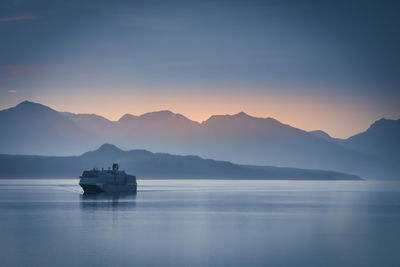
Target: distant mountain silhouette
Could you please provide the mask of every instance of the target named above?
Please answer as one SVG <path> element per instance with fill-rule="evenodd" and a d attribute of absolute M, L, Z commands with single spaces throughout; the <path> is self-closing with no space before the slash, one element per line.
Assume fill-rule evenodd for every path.
<path fill-rule="evenodd" d="M 346 146 L 355 150 L 361 151 L 368 154 L 378 156 L 388 161 L 394 160 L 398 164 L 400 157 L 400 119 L 396 120 L 380 119 L 374 123 L 364 132 L 353 136 L 346 140 L 345 141 Z"/>
<path fill-rule="evenodd" d="M 103 143 L 113 143 L 124 149 L 137 148 L 183 155 L 194 154 L 203 157 L 230 161 L 238 164 L 288 166 L 299 168 L 324 169 L 355 173 L 367 178 L 397 178 L 399 170 L 396 163 L 399 158 L 399 138 L 398 121 L 384 120 L 378 121 L 365 132 L 345 140 L 333 138 L 321 131 L 308 132 L 282 123 L 272 118 L 255 118 L 243 112 L 233 115 L 215 115 L 201 123 L 190 120 L 180 114 L 176 114 L 170 111 L 161 111 L 148 113 L 138 116 L 126 114 L 117 121 L 110 121 L 98 115 L 86 114 L 61 113 L 42 105 L 26 101 L 13 108 L 0 111 L 0 122 L 3 130 L 0 134 L 0 153 L 51 155 L 74 155 L 83 153 Z"/>
<path fill-rule="evenodd" d="M 83 170 L 91 168 L 95 166 L 102 167 L 110 166 L 111 163 L 116 162 L 129 173 L 136 174 L 139 179 L 153 178 L 162 179 L 170 178 L 179 179 L 278 179 L 301 180 L 360 180 L 358 176 L 344 173 L 329 171 L 271 167 L 267 166 L 246 166 L 234 164 L 224 161 L 219 161 L 201 158 L 197 156 L 180 156 L 162 153 L 154 153 L 144 150 L 136 150 L 124 151 L 113 145 L 109 144 L 104 144 L 97 150 L 85 153 L 83 155 L 74 157 L 25 156 L 17 155 L 0 155 L 0 178 L 77 178 Z"/>
<path fill-rule="evenodd" d="M 0 111 L 0 123 L 1 127 L 0 136 L 0 152 L 5 152 L 15 154 L 45 154 L 49 155 L 56 154 L 74 154 L 80 146 L 89 142 L 92 146 L 95 144 L 90 142 L 91 137 L 91 133 L 84 131 L 72 121 L 51 108 L 43 105 L 25 101 L 13 108 Z"/>
<path fill-rule="evenodd" d="M 339 143 L 344 140 L 343 139 L 335 138 L 332 137 L 327 133 L 321 130 L 316 130 L 312 131 L 309 131 L 309 133 L 315 136 L 323 139 L 330 142 L 337 143 Z"/>
<path fill-rule="evenodd" d="M 189 151 L 177 149 L 182 146 L 186 146 L 192 142 L 192 138 L 196 133 L 199 127 L 199 123 L 190 120 L 180 114 L 176 114 L 169 111 L 158 111 L 142 114 L 144 115 L 137 116 L 126 114 L 122 116 L 120 120 L 116 122 L 115 128 L 118 133 L 115 135 L 119 138 L 112 142 L 126 148 L 135 147 L 145 148 L 156 151 L 162 151 L 176 153 L 193 153 L 196 151 Z"/>

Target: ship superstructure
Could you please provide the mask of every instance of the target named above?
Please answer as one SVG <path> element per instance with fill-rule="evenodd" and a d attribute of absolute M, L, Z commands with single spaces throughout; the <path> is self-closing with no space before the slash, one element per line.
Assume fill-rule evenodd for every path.
<path fill-rule="evenodd" d="M 115 163 L 112 165 L 112 169 L 104 170 L 105 169 L 99 170 L 95 168 L 91 170 L 85 170 L 80 177 L 79 185 L 81 186 L 85 193 L 113 192 L 136 192 L 137 188 L 136 176 L 127 174 L 123 171 L 119 171 L 119 165 Z"/>

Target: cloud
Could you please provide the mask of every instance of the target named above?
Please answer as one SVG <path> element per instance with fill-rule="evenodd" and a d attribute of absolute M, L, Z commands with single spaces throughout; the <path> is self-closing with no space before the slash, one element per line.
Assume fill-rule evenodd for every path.
<path fill-rule="evenodd" d="M 34 20 L 38 18 L 34 16 L 15 16 L 13 17 L 0 17 L 0 22 L 12 22 L 19 21 L 30 20 Z"/>
<path fill-rule="evenodd" d="M 20 78 L 25 75 L 39 71 L 43 68 L 39 67 L 33 67 L 29 66 L 25 67 L 15 66 L 0 65 L 0 82 L 2 82 L 19 79 Z"/>
<path fill-rule="evenodd" d="M 17 93 L 17 91 L 15 90 L 8 90 L 8 93 Z"/>

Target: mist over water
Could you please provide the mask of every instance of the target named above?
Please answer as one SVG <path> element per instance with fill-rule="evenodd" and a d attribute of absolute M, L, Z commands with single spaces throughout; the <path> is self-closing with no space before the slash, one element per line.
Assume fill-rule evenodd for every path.
<path fill-rule="evenodd" d="M 76 180 L 66 180 L 0 180 L 0 245 L 3 266 L 175 266 L 179 265 L 190 266 L 395 266 L 400 260 L 397 247 L 400 221 L 400 182 L 338 181 L 266 181 L 156 180 L 138 181 L 139 186 L 137 195 L 82 195 Z"/>

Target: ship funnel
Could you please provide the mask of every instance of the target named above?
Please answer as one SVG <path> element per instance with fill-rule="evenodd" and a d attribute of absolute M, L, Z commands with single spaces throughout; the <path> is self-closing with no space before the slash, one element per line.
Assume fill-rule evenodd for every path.
<path fill-rule="evenodd" d="M 119 165 L 117 163 L 113 163 L 112 168 L 113 171 L 116 172 L 119 170 Z"/>

